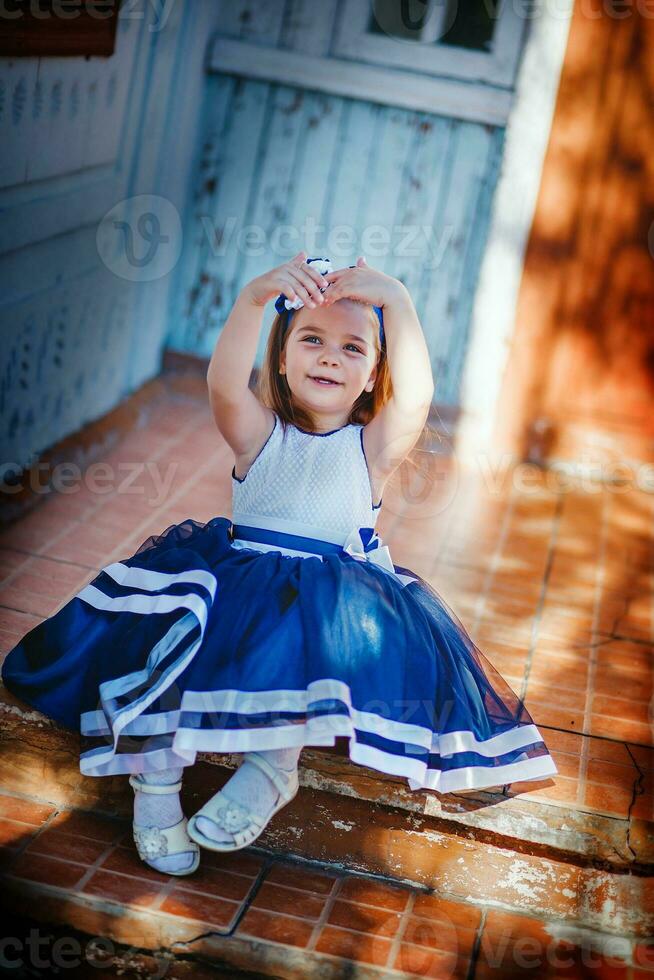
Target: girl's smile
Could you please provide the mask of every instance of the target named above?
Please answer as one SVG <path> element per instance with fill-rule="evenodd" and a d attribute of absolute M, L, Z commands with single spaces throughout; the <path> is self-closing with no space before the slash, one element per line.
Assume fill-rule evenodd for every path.
<path fill-rule="evenodd" d="M 334 380 L 327 379 L 325 376 L 319 376 L 313 377 L 313 375 L 311 379 L 322 386 L 333 386 L 341 383 Z"/>

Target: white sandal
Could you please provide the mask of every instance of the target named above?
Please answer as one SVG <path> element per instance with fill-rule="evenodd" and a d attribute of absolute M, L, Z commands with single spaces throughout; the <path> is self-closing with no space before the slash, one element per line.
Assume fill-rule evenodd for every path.
<path fill-rule="evenodd" d="M 259 837 L 273 816 L 296 796 L 299 788 L 299 781 L 297 767 L 291 771 L 281 770 L 270 764 L 260 753 L 252 752 L 245 754 L 244 760 L 252 763 L 267 775 L 279 793 L 279 800 L 273 804 L 265 815 L 256 814 L 219 791 L 195 814 L 190 818 L 188 825 L 188 834 L 192 839 L 207 849 L 219 852 L 229 852 L 238 850 L 248 846 Z M 234 842 L 219 842 L 205 836 L 197 826 L 198 817 L 205 817 L 212 821 L 221 829 L 233 836 Z"/>
<path fill-rule="evenodd" d="M 181 876 L 187 875 L 196 871 L 200 862 L 200 848 L 187 834 L 187 818 L 183 817 L 178 823 L 168 828 L 133 823 L 133 836 L 140 859 L 160 873 Z M 152 865 L 150 860 L 165 857 L 171 857 L 185 852 L 194 852 L 195 858 L 190 868 L 174 871 L 165 871 Z M 159 794 L 179 793 L 182 786 L 182 781 L 170 784 L 155 785 L 142 781 L 136 776 L 130 775 L 129 782 L 132 787 L 140 792 Z"/>

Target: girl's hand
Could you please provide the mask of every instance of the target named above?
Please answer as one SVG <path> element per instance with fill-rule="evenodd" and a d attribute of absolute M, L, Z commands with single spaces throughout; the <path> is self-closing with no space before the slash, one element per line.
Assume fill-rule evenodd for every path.
<path fill-rule="evenodd" d="M 368 266 L 365 259 L 361 255 L 357 260 L 356 267 L 337 270 L 331 273 L 327 273 L 325 277 L 331 284 L 325 295 L 325 307 L 340 299 L 349 298 L 383 308 L 391 305 L 405 288 L 400 281 Z"/>
<path fill-rule="evenodd" d="M 306 264 L 307 253 L 303 251 L 296 255 L 289 261 L 254 279 L 245 286 L 242 291 L 253 305 L 263 307 L 269 301 L 282 293 L 292 302 L 299 297 L 306 306 L 314 309 L 325 301 L 319 288 L 328 286 L 327 279 L 320 274 L 314 266 Z"/>

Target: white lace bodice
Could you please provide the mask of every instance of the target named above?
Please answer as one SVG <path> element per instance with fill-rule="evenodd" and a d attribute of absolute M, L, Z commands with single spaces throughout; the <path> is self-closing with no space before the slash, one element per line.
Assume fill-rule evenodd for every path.
<path fill-rule="evenodd" d="M 232 471 L 233 507 L 233 523 L 267 528 L 315 537 L 342 544 L 353 529 L 362 526 L 373 528 L 382 503 L 374 507 L 370 481 L 363 446 L 361 424 L 351 424 L 325 434 L 313 434 L 289 425 L 284 436 L 279 418 L 275 413 L 275 424 L 271 434 L 242 480 L 235 476 L 235 466 Z"/>

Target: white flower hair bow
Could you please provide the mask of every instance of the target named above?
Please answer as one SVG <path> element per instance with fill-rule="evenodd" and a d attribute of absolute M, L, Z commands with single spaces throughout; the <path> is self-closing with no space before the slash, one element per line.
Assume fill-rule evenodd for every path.
<path fill-rule="evenodd" d="M 282 292 L 275 301 L 275 309 L 277 313 L 282 314 L 288 312 L 288 315 L 285 326 L 288 327 L 294 312 L 300 309 L 304 306 L 303 300 L 297 297 L 292 303 Z M 333 271 L 331 262 L 328 258 L 320 257 L 306 259 L 306 265 L 315 264 L 319 272 L 323 275 Z M 385 343 L 383 308 L 372 305 L 379 322 L 379 338 L 380 346 Z M 324 287 L 320 287 L 320 292 L 323 293 L 333 284 L 329 283 Z M 356 266 L 351 266 L 348 268 L 356 268 Z"/>
<path fill-rule="evenodd" d="M 292 302 L 286 298 L 284 294 L 280 294 L 275 305 L 278 313 L 282 313 L 284 309 L 289 310 L 299 310 L 304 306 L 304 302 L 298 297 Z M 306 260 L 306 264 L 316 265 L 315 266 L 322 276 L 333 271 L 331 261 L 326 258 L 317 257 Z M 319 291 L 324 292 L 327 287 L 324 287 Z"/>

